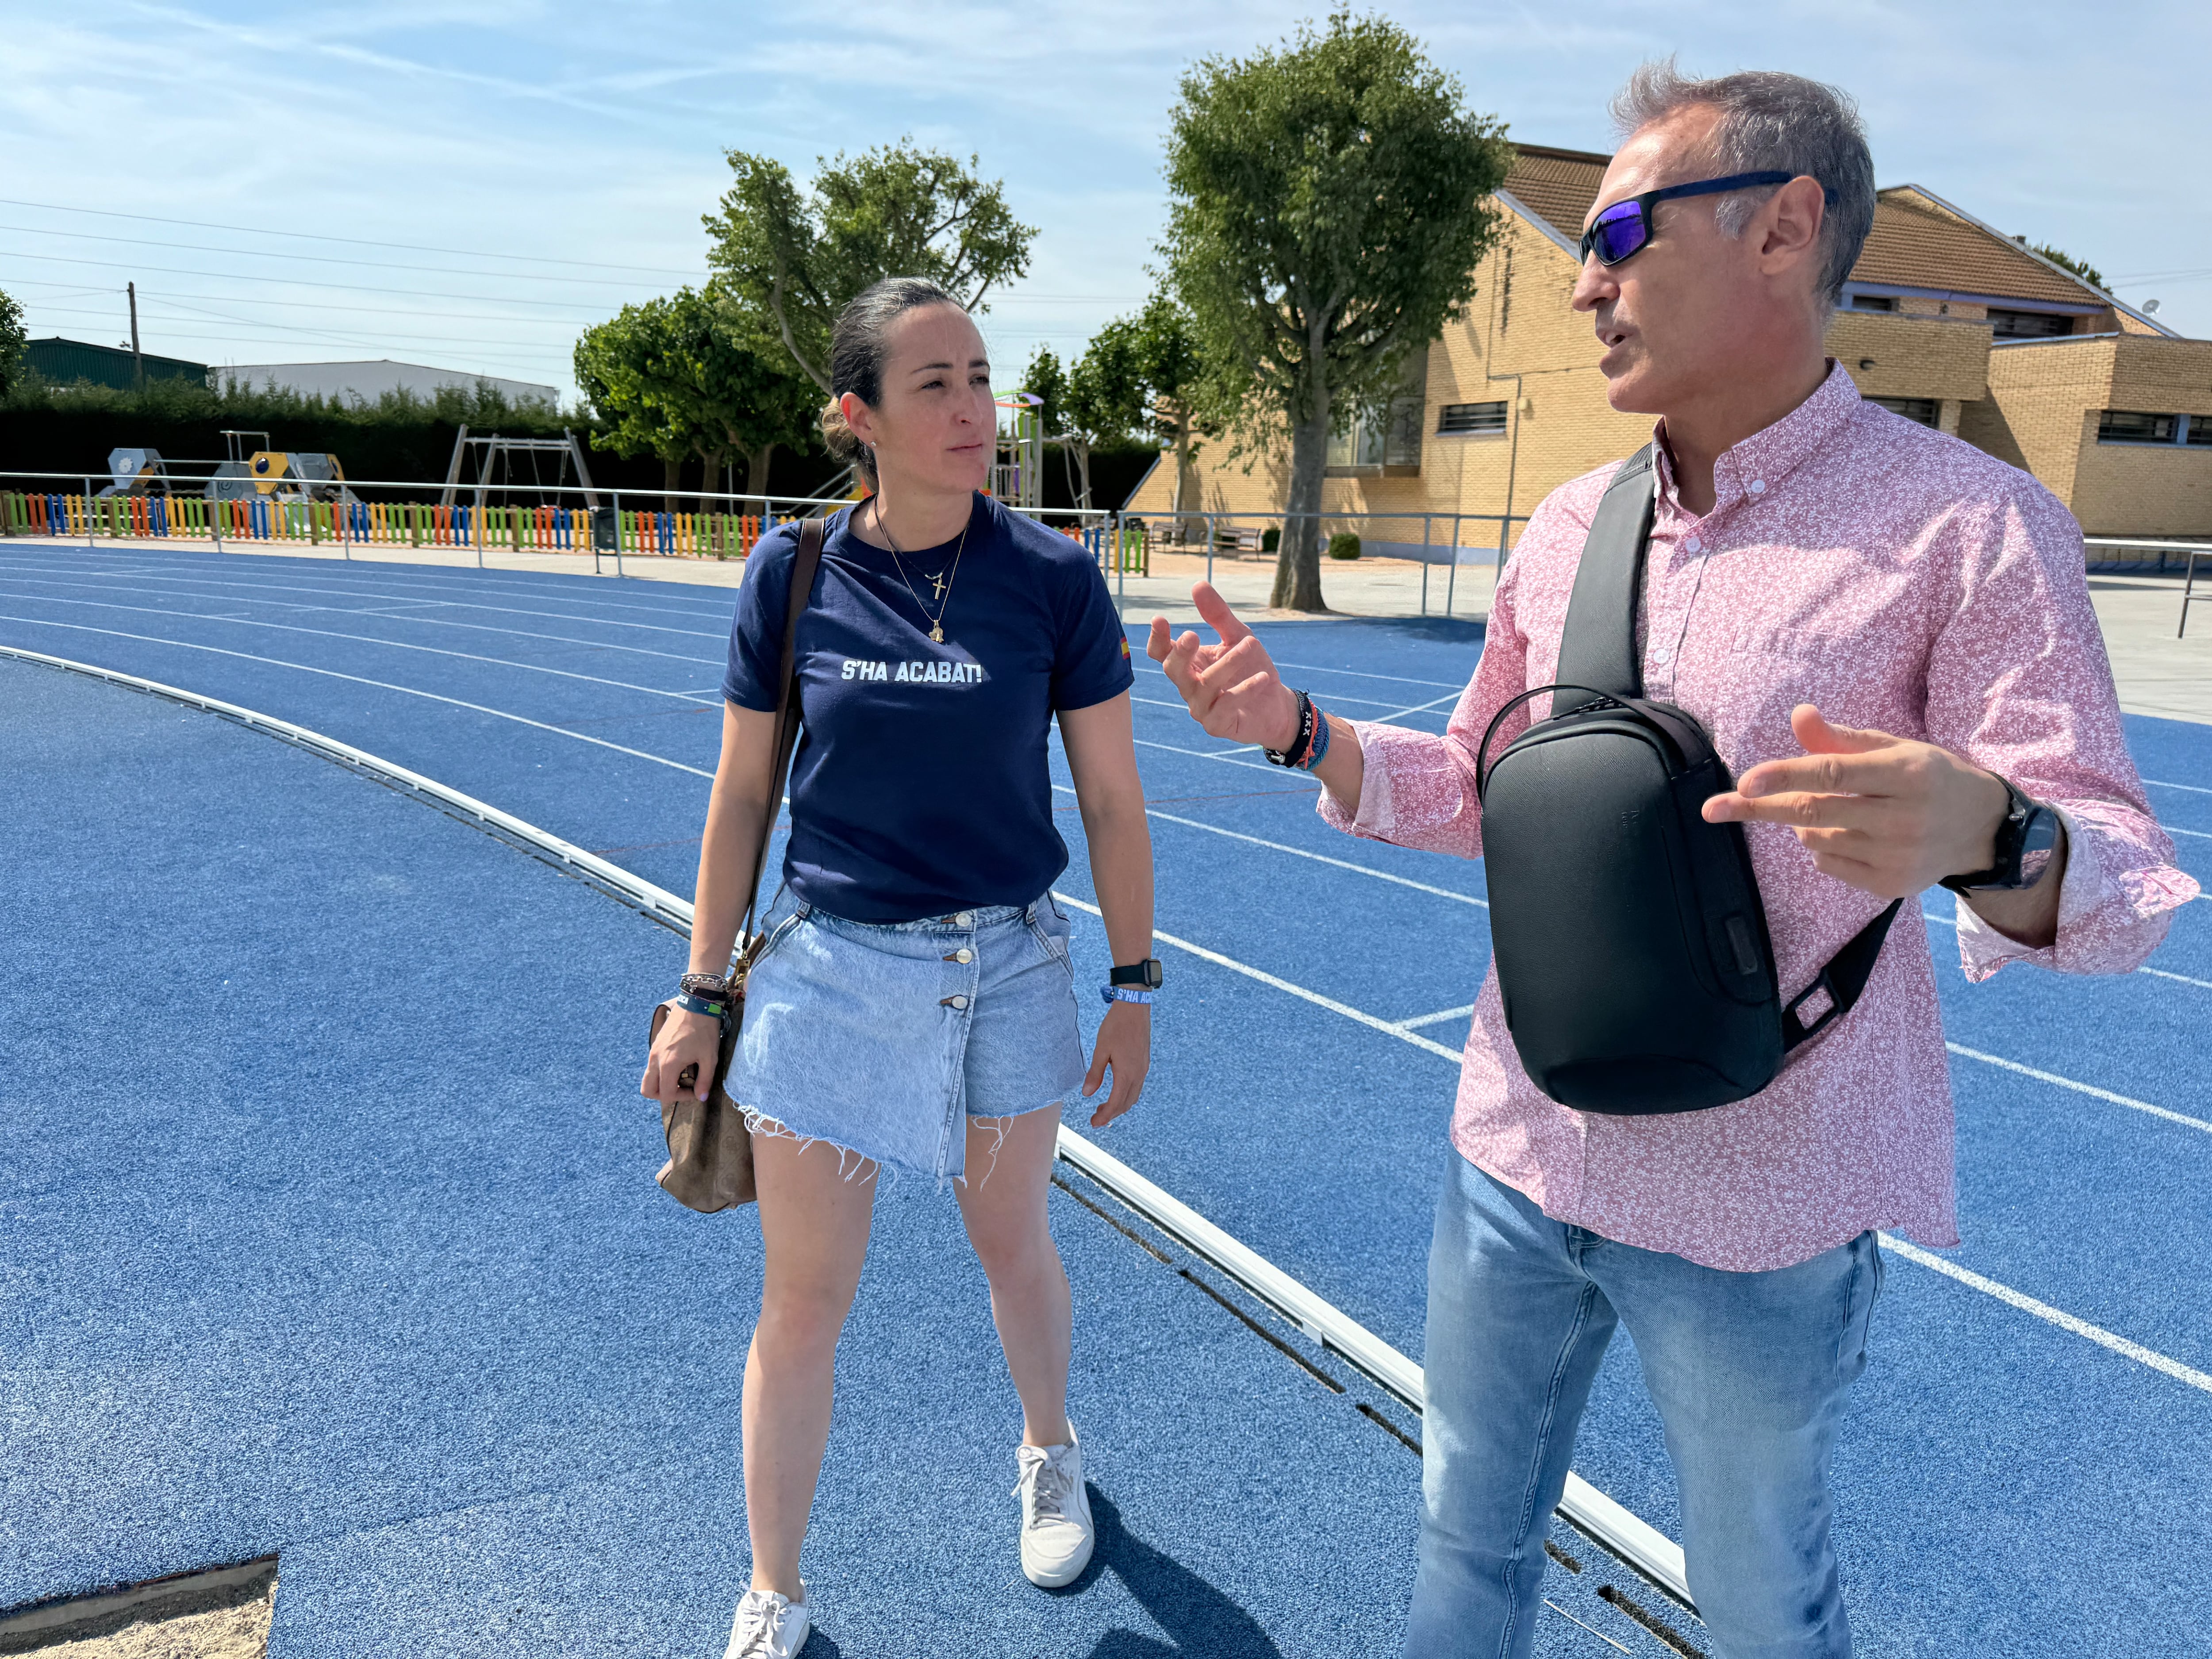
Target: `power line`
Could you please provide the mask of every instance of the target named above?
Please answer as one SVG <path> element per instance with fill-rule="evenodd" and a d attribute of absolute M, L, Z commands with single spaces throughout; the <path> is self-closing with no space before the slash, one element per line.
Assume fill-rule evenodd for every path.
<path fill-rule="evenodd" d="M 289 287 L 392 295 L 395 296 L 481 300 L 489 297 L 484 295 L 324 282 L 290 276 L 280 276 L 265 279 Z M 143 264 L 140 263 L 85 258 L 74 256 L 47 255 L 15 251 L 4 257 L 142 271 L 194 276 L 219 281 L 235 280 L 230 273 Z M 512 298 L 507 303 L 538 307 L 573 306 L 576 301 L 557 301 Z M 496 278 L 496 272 L 484 274 Z"/>
<path fill-rule="evenodd" d="M 65 213 L 74 213 L 199 228 L 367 246 L 395 251 L 410 251 L 568 265 L 580 268 L 628 271 L 650 275 L 684 276 L 695 274 L 667 268 L 644 267 L 495 252 L 392 242 L 385 240 L 273 229 L 263 227 L 214 222 L 199 222 L 105 210 L 96 210 L 14 198 L 0 198 L 0 205 L 21 206 Z"/>
<path fill-rule="evenodd" d="M 376 307 L 325 301 L 300 301 L 252 295 L 234 297 L 222 294 L 165 296 L 156 291 L 154 298 L 206 299 L 244 305 L 265 306 L 380 316 L 429 317 L 453 320 L 477 320 L 562 327 L 586 326 L 605 319 L 604 313 L 595 316 L 532 318 L 499 313 L 427 312 L 415 307 L 400 308 Z M 15 286 L 66 287 L 67 291 L 58 298 L 103 294 L 122 295 L 124 290 L 99 288 L 77 288 L 31 279 L 15 282 Z"/>
<path fill-rule="evenodd" d="M 0 231 L 68 237 L 131 246 L 163 247 L 176 252 L 198 252 L 253 258 L 281 258 L 368 269 L 395 270 L 483 277 L 503 282 L 521 280 L 607 287 L 609 279 L 523 272 L 489 271 L 402 262 L 370 261 L 346 257 L 176 243 L 161 240 L 122 237 L 46 228 L 0 224 Z M 688 273 L 692 280 L 705 282 L 705 271 Z"/>

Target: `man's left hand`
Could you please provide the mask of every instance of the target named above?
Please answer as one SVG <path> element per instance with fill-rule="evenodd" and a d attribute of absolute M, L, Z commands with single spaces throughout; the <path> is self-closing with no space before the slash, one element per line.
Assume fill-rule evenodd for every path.
<path fill-rule="evenodd" d="M 1707 822 L 1767 822 L 1790 826 L 1822 872 L 1887 900 L 1915 894 L 1948 876 L 1987 869 L 1995 860 L 1995 836 L 2010 802 L 2004 782 L 1940 747 L 1880 732 L 1832 726 L 1809 702 L 1795 708 L 1790 725 L 1805 756 L 1763 763 L 1745 772 L 1734 792 L 1714 796 L 1702 808 Z"/>

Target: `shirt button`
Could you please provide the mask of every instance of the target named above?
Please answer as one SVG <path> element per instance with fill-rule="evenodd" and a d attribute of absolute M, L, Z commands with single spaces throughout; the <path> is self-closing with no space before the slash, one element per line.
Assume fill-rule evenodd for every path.
<path fill-rule="evenodd" d="M 1692 535 L 1688 538 L 1685 544 L 1686 550 L 1693 554 L 1702 551 L 1702 542 L 1698 537 Z"/>
<path fill-rule="evenodd" d="M 963 964 L 973 961 L 973 952 L 965 947 L 956 951 L 954 960 Z"/>
<path fill-rule="evenodd" d="M 956 995 L 950 999 L 950 1005 L 957 1011 L 964 1011 L 968 1005 L 968 999 L 963 995 Z"/>
<path fill-rule="evenodd" d="M 961 912 L 955 915 L 954 920 L 957 925 L 963 927 L 971 927 L 973 923 L 972 912 Z"/>
<path fill-rule="evenodd" d="M 1753 479 L 1747 486 L 1749 493 L 1755 495 L 1763 494 L 1765 486 L 1764 481 L 1759 479 Z"/>
<path fill-rule="evenodd" d="M 1652 659 L 1655 664 L 1662 666 L 1668 665 L 1672 659 L 1673 654 L 1671 647 L 1663 645 L 1654 648 L 1652 654 Z"/>

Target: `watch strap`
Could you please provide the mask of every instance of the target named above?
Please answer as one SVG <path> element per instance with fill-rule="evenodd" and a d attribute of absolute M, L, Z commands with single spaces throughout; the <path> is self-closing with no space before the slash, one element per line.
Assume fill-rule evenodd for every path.
<path fill-rule="evenodd" d="M 1147 989 L 1158 989 L 1163 982 L 1164 975 L 1161 964 L 1157 959 L 1150 958 L 1138 963 L 1113 967 L 1110 972 L 1109 982 L 1111 987 L 1134 987 Z"/>

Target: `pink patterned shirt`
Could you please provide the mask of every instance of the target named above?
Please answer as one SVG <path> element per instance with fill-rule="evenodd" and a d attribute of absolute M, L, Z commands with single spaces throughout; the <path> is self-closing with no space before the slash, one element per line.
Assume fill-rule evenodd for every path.
<path fill-rule="evenodd" d="M 1962 966 L 1978 981 L 2015 959 L 2075 973 L 2124 973 L 2147 957 L 2197 884 L 2175 867 L 2126 750 L 2112 678 L 2087 593 L 2080 526 L 2034 479 L 1965 444 L 1864 402 L 1836 366 L 1805 404 L 1719 458 L 1715 507 L 1700 518 L 1681 507 L 1663 447 L 1642 611 L 1645 691 L 1698 717 L 1731 772 L 1801 752 L 1788 726 L 1793 706 L 1812 701 L 1831 720 L 1942 744 L 2061 810 L 2070 837 L 2055 944 L 2034 951 L 2004 938 L 1958 902 Z M 1634 1118 L 1580 1113 L 1543 1097 L 1521 1067 L 1505 1023 L 1493 963 L 1475 1006 L 1450 1133 L 1459 1152 L 1559 1220 L 1723 1270 L 1764 1270 L 1795 1264 L 1874 1227 L 1900 1227 L 1930 1246 L 1956 1244 L 1953 1120 L 1944 1043 L 1929 948 L 1908 903 L 1854 1012 L 1799 1052 L 1760 1095 L 1711 1110 Z M 1498 582 L 1479 668 L 1442 736 L 1356 721 L 1366 770 L 1356 818 L 1321 794 L 1323 817 L 1357 835 L 1474 859 L 1483 851 L 1474 757 L 1489 720 L 1511 696 L 1552 681 L 1581 547 L 1613 465 L 1559 487 L 1535 511 Z M 1820 873 L 1786 826 L 1746 825 L 1785 1000 L 1881 908 L 1883 901 Z M 1525 710 L 1500 728 L 1500 744 L 1528 723 Z"/>

